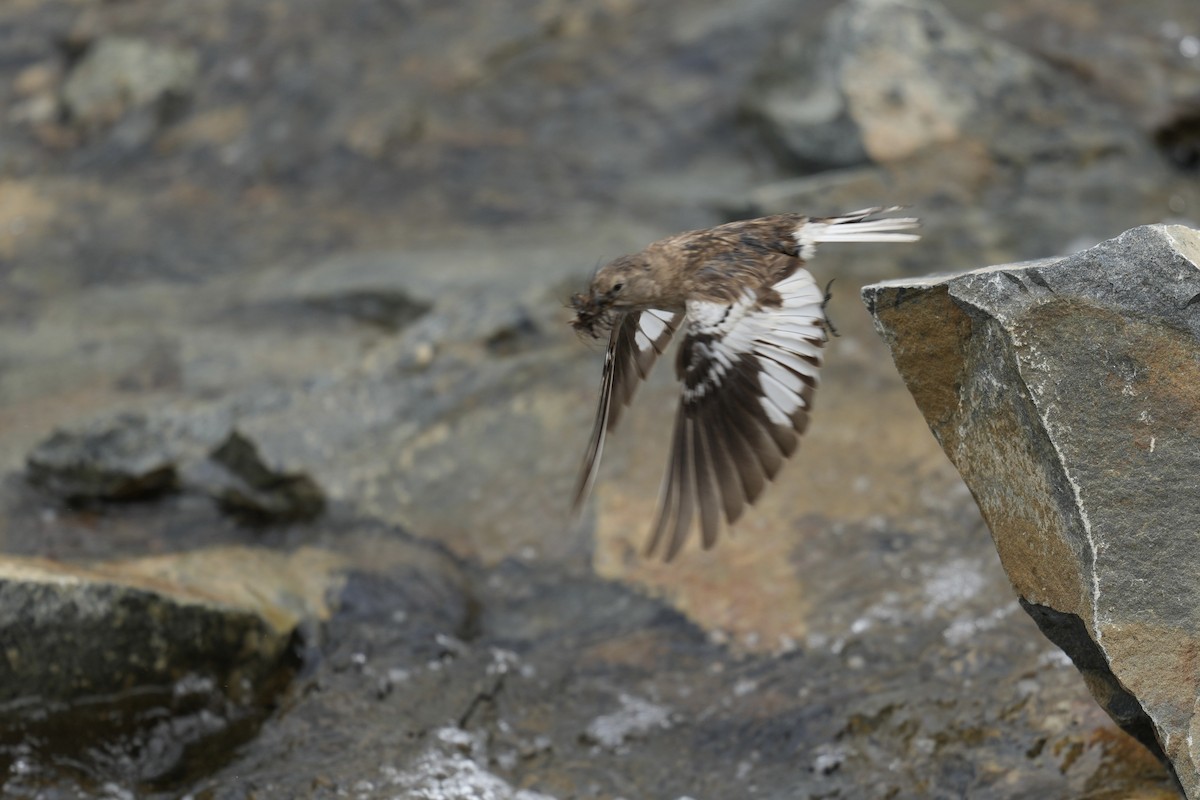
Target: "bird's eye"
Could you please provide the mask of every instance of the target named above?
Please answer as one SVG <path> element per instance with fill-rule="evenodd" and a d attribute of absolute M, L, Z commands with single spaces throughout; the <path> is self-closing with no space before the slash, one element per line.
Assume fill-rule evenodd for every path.
<path fill-rule="evenodd" d="M 617 294 L 622 290 L 624 286 L 624 282 L 616 282 L 612 287 L 610 291 L 613 294 Z"/>

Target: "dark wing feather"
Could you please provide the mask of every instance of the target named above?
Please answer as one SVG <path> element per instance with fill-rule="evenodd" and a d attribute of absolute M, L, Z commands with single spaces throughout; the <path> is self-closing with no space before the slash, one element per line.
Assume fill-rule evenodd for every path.
<path fill-rule="evenodd" d="M 577 515 L 592 488 L 600 461 L 607 432 L 615 428 L 623 410 L 632 400 L 639 382 L 646 378 L 658 357 L 665 349 L 684 314 L 653 310 L 626 312 L 613 325 L 605 355 L 599 404 L 593 428 L 574 493 L 572 511 Z"/>
<path fill-rule="evenodd" d="M 676 371 L 684 384 L 658 513 L 647 550 L 652 553 L 662 548 L 666 561 L 674 557 L 685 543 L 694 515 L 698 515 L 703 547 L 710 547 L 716 540 L 722 514 L 731 525 L 758 497 L 794 451 L 807 423 L 826 336 L 822 293 L 806 270 L 799 268 L 762 293 L 746 291 L 732 303 L 689 302 L 687 334 L 680 348 Z"/>

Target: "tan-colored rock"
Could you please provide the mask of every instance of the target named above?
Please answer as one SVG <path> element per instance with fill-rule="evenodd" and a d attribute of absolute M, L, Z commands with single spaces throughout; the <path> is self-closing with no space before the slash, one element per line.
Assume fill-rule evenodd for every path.
<path fill-rule="evenodd" d="M 1070 655 L 1096 699 L 1119 724 L 1172 765 L 1188 797 L 1200 797 L 1200 672 L 1195 665 L 1200 644 L 1200 550 L 1195 543 L 1200 521 L 1200 232 L 1180 226 L 1147 226 L 1066 258 L 989 268 L 947 277 L 891 281 L 866 287 L 862 294 L 913 396 L 934 433 L 972 491 L 990 527 L 1002 561 L 1023 605 L 1047 635 Z"/>
<path fill-rule="evenodd" d="M 29 97 L 43 94 L 52 90 L 61 78 L 61 70 L 56 62 L 48 61 L 33 64 L 21 70 L 12 80 L 12 88 L 19 97 Z"/>
<path fill-rule="evenodd" d="M 49 227 L 57 213 L 55 205 L 34 182 L 15 180 L 0 180 L 0 258 L 14 258 L 24 250 L 27 244 L 33 243 Z"/>

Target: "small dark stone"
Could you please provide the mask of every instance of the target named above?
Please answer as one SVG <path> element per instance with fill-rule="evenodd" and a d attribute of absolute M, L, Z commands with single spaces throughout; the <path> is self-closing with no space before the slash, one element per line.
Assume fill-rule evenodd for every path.
<path fill-rule="evenodd" d="M 1155 132 L 1155 141 L 1160 150 L 1169 161 L 1178 168 L 1192 172 L 1200 171 L 1200 97 L 1193 101 L 1192 107 L 1182 110 Z"/>
<path fill-rule="evenodd" d="M 503 356 L 515 354 L 531 346 L 540 338 L 541 332 L 536 324 L 527 313 L 522 312 L 513 320 L 512 324 L 500 328 L 491 334 L 485 341 L 486 348 L 493 354 Z"/>
<path fill-rule="evenodd" d="M 210 455 L 210 460 L 222 468 L 222 476 L 218 478 L 214 492 L 222 508 L 231 514 L 253 522 L 261 523 L 313 519 L 324 509 L 324 495 L 317 483 L 307 474 L 274 471 L 263 461 L 254 443 L 235 429 Z"/>
<path fill-rule="evenodd" d="M 412 297 L 402 290 L 369 290 L 349 291 L 339 294 L 311 297 L 306 301 L 308 305 L 330 313 L 349 317 L 360 322 L 372 325 L 391 333 L 398 332 L 426 314 L 433 306 L 429 303 Z"/>

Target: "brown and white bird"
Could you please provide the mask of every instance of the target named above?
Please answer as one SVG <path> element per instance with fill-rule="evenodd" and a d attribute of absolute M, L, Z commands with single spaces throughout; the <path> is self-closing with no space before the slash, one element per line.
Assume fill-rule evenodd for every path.
<path fill-rule="evenodd" d="M 594 482 L 607 432 L 614 429 L 636 389 L 681 325 L 685 336 L 678 350 L 675 375 L 684 384 L 675 422 L 670 459 L 647 552 L 651 554 L 665 543 L 665 560 L 673 559 L 682 546 L 697 515 L 703 546 L 707 549 L 716 541 L 722 515 L 731 526 L 795 451 L 806 428 L 828 328 L 825 312 L 826 298 L 805 266 L 821 243 L 917 241 L 915 217 L 871 218 L 897 209 L 876 207 L 830 218 L 786 214 L 741 221 L 667 237 L 632 255 L 620 256 L 597 271 L 587 291 L 572 297 L 575 330 L 597 339 L 608 332 L 599 407 L 574 497 L 574 510 L 578 513 Z"/>

